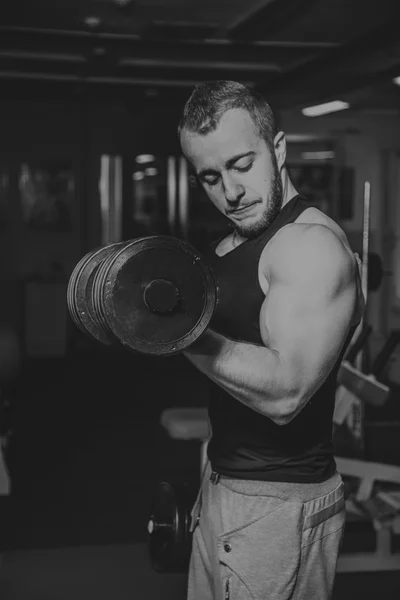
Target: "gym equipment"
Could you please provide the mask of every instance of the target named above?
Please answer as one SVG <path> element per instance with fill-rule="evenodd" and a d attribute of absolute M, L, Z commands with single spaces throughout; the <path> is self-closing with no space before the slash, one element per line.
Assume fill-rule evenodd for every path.
<path fill-rule="evenodd" d="M 390 390 L 388 386 L 378 381 L 378 378 L 387 364 L 393 352 L 400 341 L 400 331 L 396 330 L 390 334 L 383 347 L 374 361 L 369 374 L 365 374 L 360 371 L 344 360 L 341 366 L 338 375 L 338 382 L 364 402 L 377 406 L 382 406 L 386 401 Z"/>
<path fill-rule="evenodd" d="M 385 403 L 390 392 L 390 388 L 378 380 L 400 340 L 400 331 L 396 330 L 391 332 L 378 355 L 373 362 L 370 373 L 366 374 L 361 371 L 352 365 L 351 360 L 360 349 L 360 345 L 357 340 L 353 347 L 355 351 L 348 355 L 344 361 L 342 361 L 338 374 L 338 379 L 339 387 L 336 394 L 335 408 L 333 421 L 337 425 L 341 425 L 345 419 L 355 402 L 360 401 L 376 406 L 381 406 Z M 360 335 L 364 343 L 369 334 L 370 326 L 366 326 Z"/>
<path fill-rule="evenodd" d="M 368 306 L 368 298 L 369 288 L 368 283 L 370 279 L 368 276 L 368 269 L 370 264 L 369 255 L 370 221 L 371 193 L 371 186 L 369 181 L 364 181 L 363 209 L 362 236 L 361 277 L 361 287 L 366 309 Z M 351 413 L 350 417 L 346 419 L 346 424 L 347 432 L 351 441 L 349 449 L 352 454 L 355 453 L 359 456 L 362 456 L 364 451 L 364 408 L 361 400 L 354 396 L 351 403 Z M 364 366 L 364 354 L 363 349 L 357 354 L 355 361 L 356 368 L 361 372 Z M 354 336 L 356 338 L 360 330 L 364 327 L 367 312 L 365 309 Z M 335 407 L 336 414 L 338 412 Z"/>
<path fill-rule="evenodd" d="M 91 337 L 108 344 L 118 341 L 126 348 L 145 354 L 169 356 L 182 351 L 195 341 L 208 327 L 215 309 L 217 298 L 217 286 L 211 269 L 196 250 L 188 243 L 171 236 L 151 236 L 108 246 L 85 256 L 75 268 L 69 282 L 67 296 L 69 310 L 74 321 L 82 331 L 87 331 Z"/>
<path fill-rule="evenodd" d="M 191 488 L 187 483 L 173 484 L 162 482 L 155 488 L 148 525 L 150 562 L 157 572 L 184 573 L 188 571 L 192 541 L 192 534 L 190 530 L 192 509 L 195 505 L 195 501 L 199 490 Z M 192 408 L 171 408 L 164 410 L 161 416 L 160 423 L 167 431 L 171 438 L 183 440 L 195 440 L 201 442 L 200 455 L 200 473 L 204 476 L 207 459 L 207 445 L 211 433 L 207 407 L 194 407 Z"/>
<path fill-rule="evenodd" d="M 400 552 L 395 550 L 393 542 L 396 536 L 400 535 L 400 512 L 393 511 L 390 519 L 385 518 L 383 523 L 379 518 L 379 503 L 376 518 L 372 518 L 372 524 L 375 531 L 375 549 L 371 552 L 361 551 L 348 553 L 341 551 L 338 562 L 338 573 L 385 571 L 398 571 L 400 567 Z M 381 494 L 373 495 L 373 491 L 376 483 L 388 483 L 390 489 L 398 488 L 400 484 L 400 467 L 394 465 L 370 462 L 342 457 L 335 457 L 338 471 L 344 478 L 349 477 L 358 480 L 357 487 L 354 496 L 350 495 L 346 500 L 347 528 L 354 521 L 359 522 L 360 507 L 369 507 L 376 504 L 376 500 Z"/>
<path fill-rule="evenodd" d="M 190 531 L 190 524 L 191 520 L 190 509 L 194 501 L 194 495 L 186 483 L 170 483 L 163 481 L 158 484 L 151 507 L 150 516 L 148 523 L 150 560 L 153 567 L 157 572 L 182 573 L 187 572 L 189 566 L 192 538 Z"/>
<path fill-rule="evenodd" d="M 69 279 L 67 290 L 67 304 L 70 315 L 75 324 L 81 331 L 92 339 L 107 345 L 112 344 L 114 340 L 105 329 L 99 319 L 99 315 L 94 306 L 94 281 L 96 273 L 106 258 L 124 243 L 115 243 L 100 247 L 95 249 L 84 255 L 82 259 L 76 265 Z"/>

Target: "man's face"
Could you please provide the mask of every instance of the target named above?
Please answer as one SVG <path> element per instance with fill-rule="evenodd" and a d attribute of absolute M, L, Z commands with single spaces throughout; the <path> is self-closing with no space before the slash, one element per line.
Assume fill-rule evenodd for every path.
<path fill-rule="evenodd" d="M 282 184 L 275 150 L 272 154 L 265 141 L 260 137 L 248 112 L 240 109 L 231 109 L 224 114 L 216 130 L 205 135 L 201 135 L 184 130 L 181 135 L 182 151 L 194 167 L 198 178 L 210 199 L 219 211 L 229 218 L 235 230 L 244 238 L 254 238 L 266 230 L 276 217 L 282 207 Z"/>

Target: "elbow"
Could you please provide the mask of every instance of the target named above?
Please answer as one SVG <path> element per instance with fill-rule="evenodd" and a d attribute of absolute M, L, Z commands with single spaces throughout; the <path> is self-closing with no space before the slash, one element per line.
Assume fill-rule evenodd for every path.
<path fill-rule="evenodd" d="M 282 426 L 286 425 L 291 422 L 295 416 L 296 415 L 292 412 L 288 412 L 287 410 L 283 410 L 280 408 L 267 416 L 278 426 Z"/>
<path fill-rule="evenodd" d="M 288 424 L 293 420 L 296 415 L 294 414 L 292 415 L 283 415 L 275 416 L 271 419 L 276 425 L 280 426 L 284 426 Z"/>
<path fill-rule="evenodd" d="M 287 425 L 287 424 L 291 421 L 285 418 L 273 418 L 272 420 L 276 425 L 281 426 Z"/>
<path fill-rule="evenodd" d="M 283 400 L 278 403 L 276 413 L 271 418 L 273 422 L 279 426 L 284 426 L 289 424 L 299 413 L 304 405 L 301 398 L 295 397 L 297 398 L 292 397 L 292 398 Z"/>

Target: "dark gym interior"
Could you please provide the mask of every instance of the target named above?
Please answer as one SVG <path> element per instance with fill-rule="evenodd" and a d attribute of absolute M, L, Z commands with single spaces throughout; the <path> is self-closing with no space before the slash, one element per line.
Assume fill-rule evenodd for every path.
<path fill-rule="evenodd" d="M 161 420 L 162 411 L 172 408 L 202 408 L 208 405 L 208 381 L 180 354 L 168 357 L 147 356 L 92 341 L 71 320 L 66 301 L 68 281 L 77 262 L 95 247 L 141 236 L 170 235 L 186 240 L 201 252 L 226 230 L 226 222 L 191 179 L 175 134 L 182 108 L 194 85 L 210 79 L 229 79 L 245 83 L 260 91 L 270 103 L 288 140 L 288 167 L 297 189 L 341 225 L 354 251 L 362 254 L 365 241 L 365 198 L 370 193 L 368 248 L 371 257 L 366 321 L 372 329 L 363 353 L 362 369 L 367 373 L 388 337 L 400 329 L 400 38 L 397 0 L 213 0 L 15 0 L 0 6 L 0 359 L 2 470 L 0 496 L 0 596 L 1 600 L 185 599 L 186 573 L 155 573 L 148 557 L 148 513 L 154 489 L 160 480 L 185 481 L 195 488 L 200 478 L 200 439 L 172 439 Z M 389 391 L 384 406 L 365 405 L 357 448 L 338 438 L 338 456 L 394 467 L 391 491 L 397 499 L 397 513 L 390 520 L 366 519 L 349 521 L 333 600 L 400 598 L 400 472 L 400 348 L 395 347 L 379 378 Z M 307 107 L 340 100 L 344 110 L 307 117 Z M 389 547 L 382 548 L 377 535 L 380 526 L 389 534 Z"/>

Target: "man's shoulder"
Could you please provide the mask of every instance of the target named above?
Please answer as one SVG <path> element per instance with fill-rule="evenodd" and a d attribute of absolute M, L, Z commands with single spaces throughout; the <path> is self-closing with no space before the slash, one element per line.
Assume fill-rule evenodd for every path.
<path fill-rule="evenodd" d="M 336 271 L 338 275 L 345 270 L 352 268 L 352 264 L 355 260 L 351 251 L 334 229 L 325 224 L 314 222 L 310 223 L 304 222 L 295 222 L 285 226 L 274 236 L 273 241 L 265 254 L 264 261 L 264 268 L 270 272 L 293 274 L 299 272 L 321 273 L 325 269 L 332 274 Z"/>
<path fill-rule="evenodd" d="M 335 220 L 314 206 L 310 206 L 301 212 L 294 222 L 287 224 L 278 231 L 269 242 L 269 246 L 276 245 L 287 245 L 289 248 L 300 243 L 311 243 L 324 247 L 330 243 L 339 244 L 340 249 L 342 244 L 351 255 L 352 253 L 346 234 Z"/>
<path fill-rule="evenodd" d="M 344 249 L 343 245 L 343 241 L 334 228 L 330 227 L 328 223 L 308 222 L 296 222 L 298 221 L 286 225 L 279 230 L 275 236 L 271 239 L 270 248 L 281 252 L 285 255 L 297 249 L 299 251 L 303 250 L 308 251 L 315 249 L 322 250 L 333 245 Z"/>

